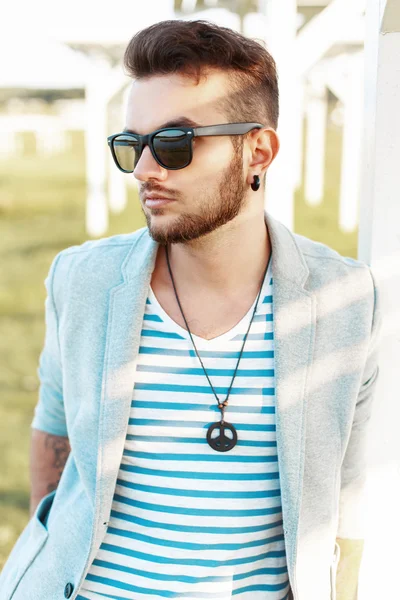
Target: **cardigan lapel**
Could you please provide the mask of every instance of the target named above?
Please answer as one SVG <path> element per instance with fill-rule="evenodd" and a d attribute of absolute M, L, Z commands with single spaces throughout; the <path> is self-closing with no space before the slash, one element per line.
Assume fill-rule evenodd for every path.
<path fill-rule="evenodd" d="M 297 545 L 297 535 L 299 523 L 304 470 L 307 387 L 313 356 L 316 319 L 316 297 L 304 288 L 310 271 L 292 233 L 281 223 L 274 219 L 266 213 L 265 215 L 271 242 L 272 254 L 275 366 L 276 422 L 278 457 L 280 475 L 282 508 L 288 568 L 291 582 L 293 587 Z"/>
<path fill-rule="evenodd" d="M 276 411 L 277 441 L 285 538 L 289 573 L 293 583 L 297 535 L 303 478 L 305 441 L 305 410 L 307 378 L 311 363 L 315 330 L 315 300 L 312 294 L 304 289 L 308 274 L 308 268 L 291 232 L 282 224 L 265 213 L 265 219 L 271 239 L 273 280 Z M 91 549 L 93 557 L 101 543 L 109 517 L 117 477 L 124 446 L 134 383 L 135 363 L 138 354 L 145 304 L 157 253 L 158 244 L 152 240 L 146 228 L 136 235 L 131 249 L 121 268 L 123 282 L 110 290 L 110 306 L 107 330 L 101 404 L 100 410 L 94 542 Z"/>
<path fill-rule="evenodd" d="M 106 335 L 101 404 L 100 410 L 96 486 L 96 498 L 94 524 L 95 530 L 91 553 L 93 557 L 102 542 L 109 518 L 119 468 L 124 447 L 130 411 L 136 366 L 135 362 L 138 354 L 145 304 L 157 253 L 157 245 L 145 230 L 135 234 L 133 244 L 121 268 L 123 282 L 110 290 L 110 304 Z"/>

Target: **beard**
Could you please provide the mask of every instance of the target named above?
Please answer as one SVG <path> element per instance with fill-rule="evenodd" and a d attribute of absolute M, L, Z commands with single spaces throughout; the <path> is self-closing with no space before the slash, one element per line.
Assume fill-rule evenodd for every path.
<path fill-rule="evenodd" d="M 159 228 L 152 226 L 151 216 L 143 211 L 146 220 L 149 233 L 153 240 L 164 246 L 170 244 L 183 243 L 197 239 L 210 233 L 234 219 L 240 212 L 245 202 L 245 197 L 247 186 L 243 178 L 243 170 L 242 147 L 234 150 L 234 156 L 227 168 L 223 172 L 216 192 L 210 193 L 207 189 L 199 191 L 199 196 L 203 199 L 200 208 L 200 214 L 183 214 L 176 218 L 173 223 Z M 163 208 L 152 210 L 153 215 L 162 214 Z"/>

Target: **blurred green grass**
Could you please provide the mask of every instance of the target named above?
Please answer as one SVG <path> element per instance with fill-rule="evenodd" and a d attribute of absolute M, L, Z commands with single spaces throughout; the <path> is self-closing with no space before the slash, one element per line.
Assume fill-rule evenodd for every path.
<path fill-rule="evenodd" d="M 44 336 L 44 311 L 45 291 L 44 282 L 51 262 L 57 252 L 71 245 L 79 244 L 89 238 L 84 229 L 85 213 L 84 136 L 74 131 L 71 149 L 67 153 L 46 158 L 36 156 L 32 139 L 26 133 L 24 157 L 1 161 L 0 166 L 0 258 L 2 267 L 0 273 L 0 448 L 2 458 L 0 476 L 0 569 L 29 518 L 29 462 L 30 428 L 38 390 L 37 367 Z M 327 244 L 346 256 L 357 257 L 357 231 L 345 235 L 338 230 L 338 187 L 340 179 L 340 157 L 341 130 L 332 124 L 328 127 L 325 195 L 323 203 L 317 207 L 310 207 L 305 204 L 302 188 L 297 191 L 295 205 L 295 232 Z M 127 208 L 119 215 L 110 215 L 110 226 L 107 235 L 126 233 L 146 225 L 134 189 L 129 188 Z"/>

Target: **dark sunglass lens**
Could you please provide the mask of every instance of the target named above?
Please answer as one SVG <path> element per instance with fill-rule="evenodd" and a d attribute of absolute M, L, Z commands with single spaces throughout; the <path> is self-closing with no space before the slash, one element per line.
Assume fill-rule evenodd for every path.
<path fill-rule="evenodd" d="M 113 142 L 114 152 L 120 168 L 127 172 L 133 172 L 134 169 L 139 159 L 139 140 L 133 136 L 128 136 L 121 134 L 115 138 Z"/>
<path fill-rule="evenodd" d="M 178 129 L 170 129 L 157 133 L 153 140 L 153 145 L 155 153 L 162 164 L 168 168 L 181 168 L 188 165 L 190 160 L 190 139 L 186 132 Z"/>

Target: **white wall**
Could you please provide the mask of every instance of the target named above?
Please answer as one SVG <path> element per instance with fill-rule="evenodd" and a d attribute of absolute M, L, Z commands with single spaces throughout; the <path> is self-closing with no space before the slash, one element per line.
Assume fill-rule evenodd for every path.
<path fill-rule="evenodd" d="M 400 313 L 398 300 L 400 296 L 400 122 L 399 114 L 400 92 L 400 5 L 397 0 L 388 0 L 381 30 L 378 36 L 378 27 L 384 3 L 379 4 L 374 0 L 368 0 L 368 30 L 366 60 L 366 84 L 363 191 L 361 200 L 359 242 L 359 258 L 370 264 L 378 280 L 382 309 L 384 317 L 381 340 L 380 372 L 370 428 L 369 449 L 368 527 L 359 585 L 359 600 L 373 600 L 400 597 L 398 574 L 400 559 L 400 433 L 400 407 L 397 375 L 400 363 Z"/>

